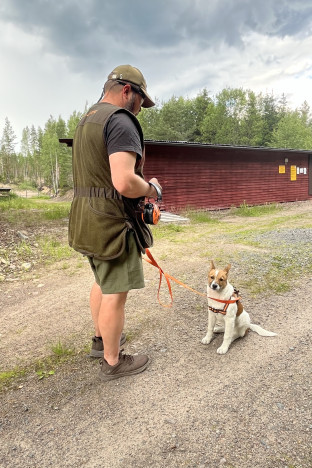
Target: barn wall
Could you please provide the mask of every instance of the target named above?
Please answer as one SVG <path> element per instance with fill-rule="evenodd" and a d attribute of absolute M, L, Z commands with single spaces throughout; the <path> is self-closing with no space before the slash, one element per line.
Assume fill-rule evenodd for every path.
<path fill-rule="evenodd" d="M 256 149 L 197 146 L 186 145 L 158 144 L 146 142 L 146 160 L 144 172 L 146 180 L 154 176 L 158 177 L 163 187 L 163 200 L 165 209 L 173 211 L 187 207 L 215 209 L 239 206 L 244 202 L 250 205 L 278 202 L 305 200 L 312 197 L 309 193 L 309 154 L 300 152 L 269 151 Z M 296 181 L 291 181 L 291 169 L 293 165 L 306 170 L 306 174 L 296 174 Z M 279 165 L 285 165 L 285 175 L 279 173 Z M 285 157 L 289 159 L 286 165 Z"/>

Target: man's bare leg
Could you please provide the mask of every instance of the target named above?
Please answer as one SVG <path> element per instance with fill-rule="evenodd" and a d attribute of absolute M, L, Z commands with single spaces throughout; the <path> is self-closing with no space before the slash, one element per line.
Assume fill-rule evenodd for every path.
<path fill-rule="evenodd" d="M 95 282 L 92 287 L 90 295 L 90 305 L 91 313 L 94 325 L 95 332 L 95 336 L 97 337 L 101 337 L 101 334 L 98 323 L 99 313 L 101 305 L 102 299 L 102 292 L 99 285 Z"/>
<path fill-rule="evenodd" d="M 103 340 L 104 348 L 104 358 L 108 364 L 112 366 L 118 363 L 120 347 L 120 337 L 124 326 L 125 316 L 125 305 L 128 292 L 121 292 L 123 293 L 109 294 L 103 294 L 102 297 L 101 304 L 98 315 L 98 326 Z"/>

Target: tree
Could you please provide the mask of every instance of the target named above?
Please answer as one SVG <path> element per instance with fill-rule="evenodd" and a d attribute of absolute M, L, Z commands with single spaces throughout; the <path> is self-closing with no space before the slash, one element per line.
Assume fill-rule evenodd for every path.
<path fill-rule="evenodd" d="M 156 102 L 155 106 L 149 109 L 142 108 L 142 109 L 138 116 L 138 119 L 141 125 L 145 139 L 156 140 L 161 130 L 161 126 L 160 115 L 161 111 Z"/>
<path fill-rule="evenodd" d="M 21 149 L 20 153 L 21 159 L 20 157 L 22 168 L 21 179 L 24 180 L 29 180 L 29 166 L 31 157 L 30 142 L 30 131 L 29 127 L 25 127 L 22 132 Z"/>
<path fill-rule="evenodd" d="M 226 88 L 216 96 L 216 100 L 214 106 L 210 105 L 207 106 L 206 115 L 202 125 L 202 134 L 207 142 L 219 144 L 241 144 L 241 125 L 246 113 L 246 102 L 247 104 L 246 92 L 240 88 L 233 89 L 229 88 Z"/>
<path fill-rule="evenodd" d="M 271 146 L 271 140 L 273 133 L 276 128 L 280 118 L 278 107 L 275 97 L 272 95 L 267 94 L 263 97 L 261 94 L 259 97 L 262 109 L 262 116 L 263 122 L 262 133 L 262 137 L 260 143 L 261 146 Z"/>
<path fill-rule="evenodd" d="M 10 122 L 6 116 L 5 120 L 5 124 L 1 140 L 0 163 L 0 176 L 3 181 L 8 183 L 13 181 L 14 177 L 16 173 L 16 163 L 15 144 L 16 136 L 14 132 Z"/>
<path fill-rule="evenodd" d="M 308 150 L 312 148 L 312 131 L 311 127 L 307 124 L 306 119 L 300 112 L 301 111 L 295 110 L 297 111 L 288 112 L 279 122 L 276 129 L 273 132 L 272 139 L 272 143 L 275 147 L 284 148 L 304 149 L 308 149 Z"/>
<path fill-rule="evenodd" d="M 81 119 L 83 114 L 80 112 L 74 111 L 70 116 L 67 122 L 66 127 L 66 137 L 69 138 L 73 138 L 74 136 L 75 131 L 78 124 Z"/>
<path fill-rule="evenodd" d="M 188 141 L 193 142 L 191 141 L 201 142 L 203 141 L 202 128 L 202 123 L 205 117 L 208 107 L 212 103 L 212 99 L 208 95 L 208 91 L 204 88 L 196 97 L 192 102 L 192 106 L 190 110 L 192 116 L 193 124 L 192 128 L 188 132 L 189 136 Z"/>
<path fill-rule="evenodd" d="M 255 146 L 259 146 L 261 142 L 263 123 L 258 101 L 255 93 L 251 91 L 247 91 L 247 101 L 245 109 L 245 114 L 241 122 L 240 131 L 240 137 L 239 141 L 241 145 Z"/>

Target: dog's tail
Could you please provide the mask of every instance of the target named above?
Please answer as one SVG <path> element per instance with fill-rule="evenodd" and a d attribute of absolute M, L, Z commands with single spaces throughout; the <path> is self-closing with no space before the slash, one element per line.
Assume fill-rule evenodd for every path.
<path fill-rule="evenodd" d="M 250 324 L 250 329 L 255 332 L 261 336 L 265 336 L 269 337 L 270 336 L 276 336 L 277 334 L 273 332 L 268 331 L 264 329 L 260 326 L 255 324 Z"/>

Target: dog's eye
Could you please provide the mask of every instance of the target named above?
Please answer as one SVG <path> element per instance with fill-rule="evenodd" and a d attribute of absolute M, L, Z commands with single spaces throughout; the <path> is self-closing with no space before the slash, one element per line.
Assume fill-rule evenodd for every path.
<path fill-rule="evenodd" d="M 210 275 L 210 279 L 213 280 L 214 280 L 214 276 L 212 275 Z"/>

